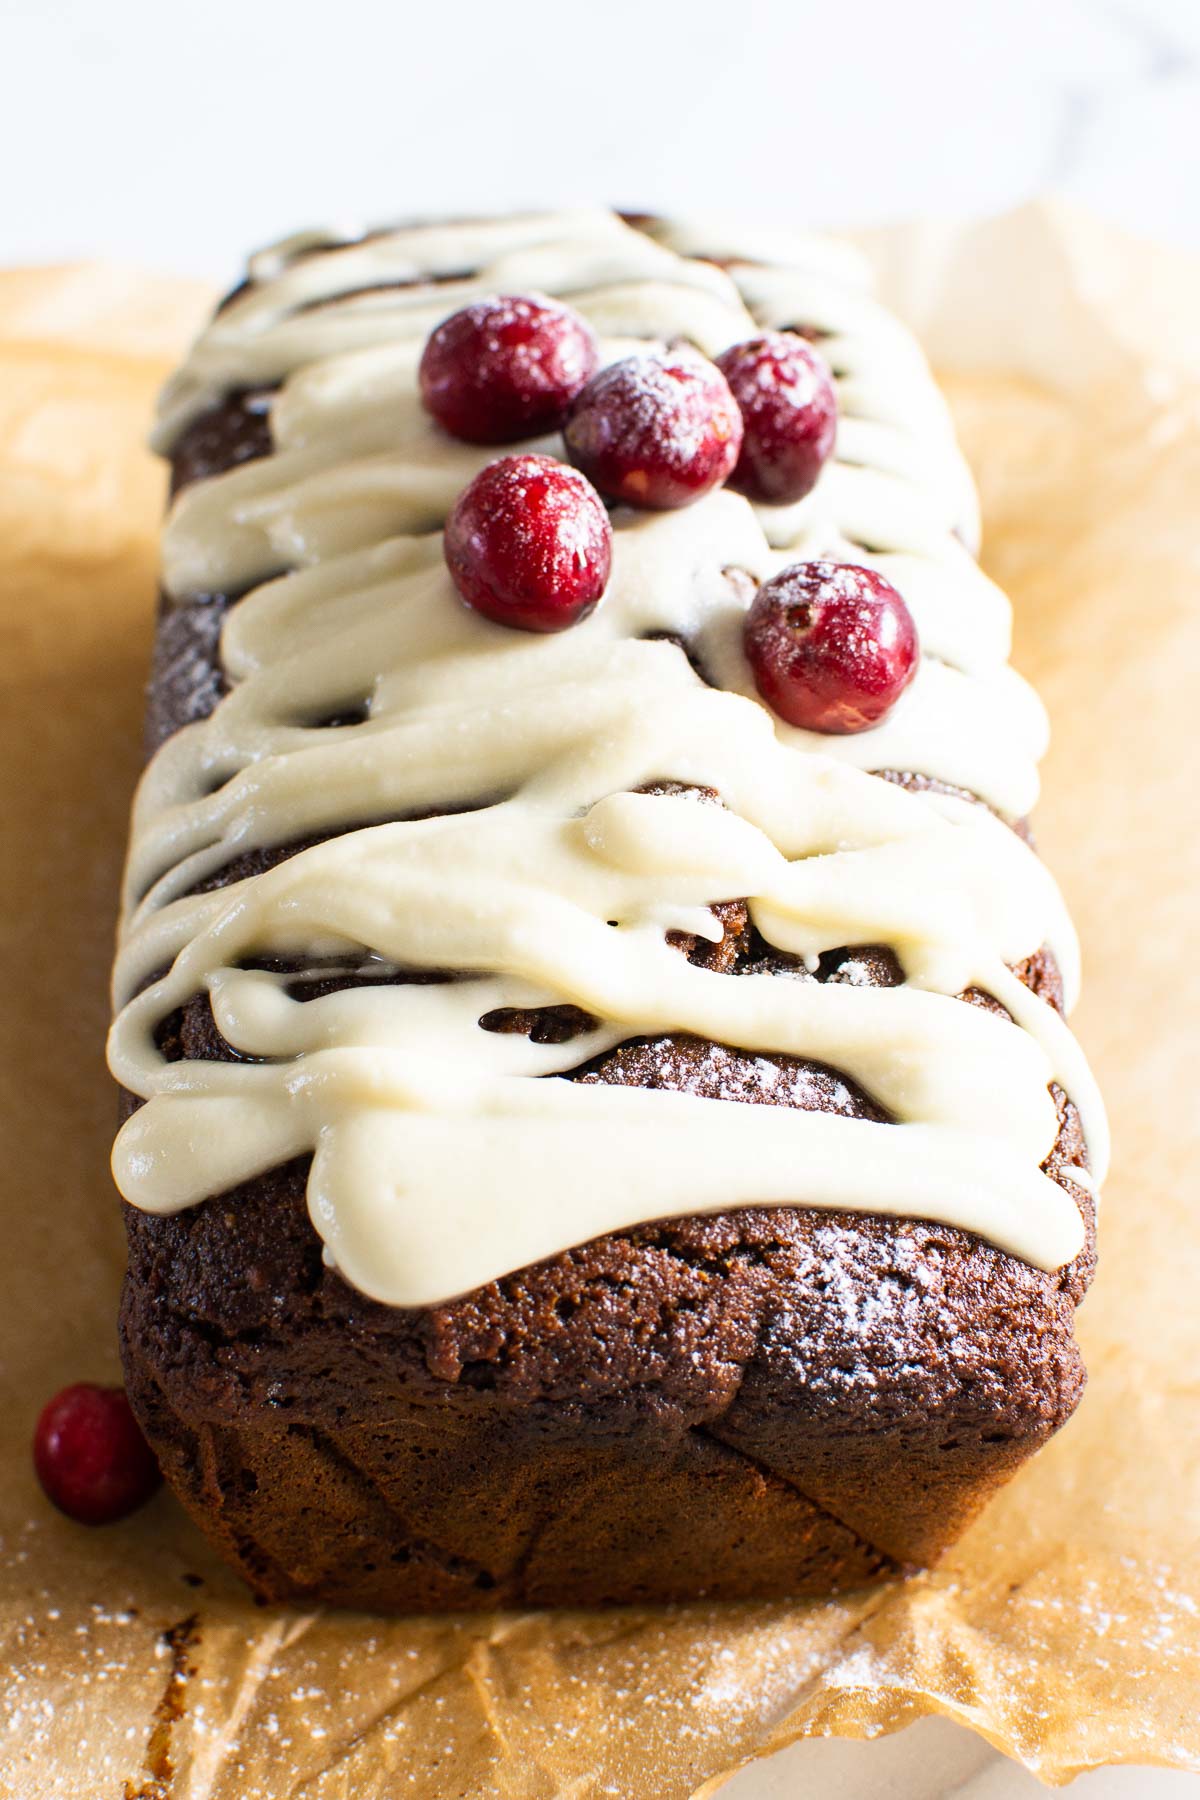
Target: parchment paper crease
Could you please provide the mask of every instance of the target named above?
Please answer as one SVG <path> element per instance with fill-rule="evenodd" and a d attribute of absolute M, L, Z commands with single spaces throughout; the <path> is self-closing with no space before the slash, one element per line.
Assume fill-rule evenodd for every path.
<path fill-rule="evenodd" d="M 127 1524 L 89 1532 L 57 1516 L 35 1489 L 27 1447 L 41 1402 L 66 1380 L 118 1378 L 113 1328 L 122 1240 L 106 1163 L 115 1107 L 102 1061 L 108 964 L 150 633 L 161 476 L 139 448 L 155 388 L 209 302 L 195 287 L 95 268 L 0 274 L 0 574 L 3 710 L 3 1207 L 0 1630 L 8 1729 L 0 1733 L 0 1794 L 19 1800 L 391 1800 L 396 1795 L 685 1797 L 801 1733 L 877 1734 L 938 1711 L 972 1726 L 1052 1782 L 1106 1760 L 1200 1766 L 1200 1512 L 1197 1153 L 1197 719 L 1200 714 L 1200 269 L 1048 205 L 965 230 L 923 226 L 870 239 L 887 294 L 918 326 L 939 363 L 984 494 L 987 565 L 1017 604 L 1017 662 L 1046 696 L 1055 726 L 1038 832 L 1080 922 L 1088 967 L 1078 1025 L 1111 1099 L 1118 1157 L 1103 1216 L 1103 1271 L 1080 1319 L 1092 1383 L 1081 1413 L 932 1575 L 837 1603 L 694 1608 L 655 1613 L 394 1621 L 256 1609 L 165 1494 Z"/>

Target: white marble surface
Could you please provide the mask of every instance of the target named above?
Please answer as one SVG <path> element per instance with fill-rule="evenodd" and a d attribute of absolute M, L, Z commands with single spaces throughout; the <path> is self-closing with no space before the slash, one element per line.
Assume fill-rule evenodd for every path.
<path fill-rule="evenodd" d="M 53 261 L 99 255 L 228 280 L 246 247 L 303 222 L 591 200 L 655 209 L 718 207 L 848 226 L 929 213 L 973 215 L 1055 188 L 1144 233 L 1200 247 L 1200 0 L 739 0 L 604 0 L 506 6 L 503 0 L 349 0 L 307 9 L 300 0 L 209 0 L 184 8 L 152 0 L 0 0 L 0 156 L 6 200 L 0 262 Z M 937 1800 L 1017 1800 L 1044 1790 L 969 1734 L 934 1720 L 879 1743 L 812 1742 L 742 1772 L 722 1791 L 731 1800 Z M 1136 1770 L 1101 1770 L 1077 1786 L 1091 1800 L 1200 1800 L 1200 1777 Z"/>
<path fill-rule="evenodd" d="M 867 1743 L 830 1739 L 805 1742 L 740 1772 L 720 1789 L 720 1800 L 1035 1800 L 1049 1791 L 1031 1775 L 998 1755 L 982 1739 L 942 1719 L 928 1719 L 890 1738 Z M 1073 1800 L 1198 1800 L 1200 1776 L 1176 1771 L 1108 1767 L 1079 1776 L 1069 1789 Z"/>
<path fill-rule="evenodd" d="M 153 0 L 0 0 L 0 157 L 6 200 L 0 260 L 48 260 L 98 253 L 225 279 L 247 246 L 302 222 L 595 199 L 648 209 L 710 205 L 852 225 L 929 212 L 977 214 L 1054 187 L 1151 234 L 1200 245 L 1197 121 L 1200 117 L 1200 2 L 1189 0 L 602 0 L 506 5 L 503 0 L 344 0 L 306 7 L 301 0 L 206 0 L 186 8 Z"/>

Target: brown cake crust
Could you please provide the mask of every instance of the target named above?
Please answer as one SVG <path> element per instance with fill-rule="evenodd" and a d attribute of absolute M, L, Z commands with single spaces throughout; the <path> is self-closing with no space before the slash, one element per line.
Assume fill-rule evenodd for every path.
<path fill-rule="evenodd" d="M 261 1595 L 403 1610 L 832 1592 L 934 1560 L 1003 1481 L 1071 1414 L 1084 1385 L 1072 1318 L 1092 1275 L 1095 1235 L 1087 1191 L 1072 1186 L 1088 1227 L 1086 1248 L 1069 1268 L 1046 1274 L 949 1225 L 781 1206 L 652 1223 L 584 1245 L 441 1306 L 413 1311 L 372 1302 L 327 1267 L 305 1204 L 306 1158 L 169 1218 L 125 1208 L 130 1255 L 120 1324 L 129 1395 L 174 1487 L 209 1537 Z M 580 1066 L 574 1078 L 680 1089 L 739 1103 L 782 1104 L 884 1118 L 872 1099 L 835 1071 L 677 1036 L 634 1041 Z M 218 656 L 219 625 L 235 595 L 174 598 L 161 612 L 147 712 L 148 746 L 211 711 L 225 689 Z M 890 986 L 900 973 L 886 948 L 853 946 L 825 957 L 814 976 L 758 939 L 741 903 L 717 908 L 723 942 L 678 939 L 679 952 L 726 972 Z M 195 422 L 176 447 L 175 487 L 270 450 L 261 394 L 234 396 Z M 162 1028 L 166 1055 L 232 1057 L 199 997 Z M 1061 1130 L 1046 1169 L 1063 1182 L 1087 1160 L 1074 1108 L 1056 1091 Z M 588 1023 L 564 1007 L 488 1019 L 488 1027 L 568 1038 Z M 1053 959 L 1041 952 L 1017 971 L 1028 986 L 1061 1003 Z M 293 844 L 222 871 L 217 886 L 302 847 Z"/>

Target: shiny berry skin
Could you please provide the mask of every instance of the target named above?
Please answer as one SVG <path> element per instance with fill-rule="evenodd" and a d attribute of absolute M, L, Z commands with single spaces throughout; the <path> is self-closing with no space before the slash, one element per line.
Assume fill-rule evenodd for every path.
<path fill-rule="evenodd" d="M 717 366 L 687 347 L 629 358 L 600 371 L 577 398 L 569 412 L 563 434 L 570 459 L 609 498 L 649 509 L 672 509 L 695 501 L 728 478 L 737 461 L 742 439 L 742 420 L 727 383 Z"/>
<path fill-rule="evenodd" d="M 803 338 L 792 332 L 770 332 L 734 346 L 717 359 L 743 417 L 744 433 L 740 457 L 728 484 L 753 500 L 775 504 L 799 501 L 812 489 L 833 448 L 837 424 L 837 403 L 833 383 L 824 361 Z"/>
<path fill-rule="evenodd" d="M 162 1483 L 158 1465 L 135 1419 L 123 1389 L 82 1383 L 63 1388 L 44 1408 L 35 1427 L 33 1451 L 36 1472 L 43 1489 L 54 1505 L 73 1520 L 92 1525 L 108 1523 L 124 1517 L 145 1502 Z"/>
<path fill-rule="evenodd" d="M 854 565 L 817 561 L 793 565 L 760 587 L 744 621 L 744 647 L 761 697 L 787 724 L 826 734 L 852 734 L 877 726 L 896 703 L 915 675 L 919 658 L 918 636 L 909 609 L 896 589 L 877 572 Z"/>
<path fill-rule="evenodd" d="M 590 613 L 604 592 L 611 566 L 612 532 L 605 506 L 587 479 L 571 466 L 547 456 L 524 454 L 501 458 L 484 468 L 459 498 L 445 526 L 444 553 L 454 583 L 467 604 L 499 624 L 534 632 L 553 632 L 569 627 Z"/>
<path fill-rule="evenodd" d="M 505 444 L 558 429 L 569 406 L 597 368 L 597 346 L 589 325 L 570 308 L 536 296 L 503 296 L 478 302 L 456 313 L 439 325 L 426 343 L 418 372 L 423 404 L 442 427 L 454 437 L 474 444 Z"/>

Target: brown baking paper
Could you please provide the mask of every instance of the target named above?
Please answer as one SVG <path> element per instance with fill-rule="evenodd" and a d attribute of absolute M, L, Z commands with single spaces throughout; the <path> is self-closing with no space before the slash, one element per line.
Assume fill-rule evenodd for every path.
<path fill-rule="evenodd" d="M 44 1398 L 71 1379 L 118 1379 L 114 1321 L 123 1246 L 107 1161 L 115 1104 L 103 1063 L 109 958 L 151 627 L 161 477 L 139 447 L 155 388 L 208 302 L 194 287 L 91 269 L 0 275 L 0 591 L 3 597 L 4 869 L 3 1237 L 0 1620 L 9 1728 L 0 1733 L 0 1794 L 20 1800 L 390 1800 L 393 1795 L 687 1797 L 800 1734 L 876 1735 L 937 1711 L 971 1726 L 1051 1782 L 1108 1760 L 1200 1767 L 1200 1480 L 1196 1322 L 1200 1277 L 1194 1078 L 1200 987 L 1195 949 L 1197 716 L 1200 712 L 1200 379 L 1191 332 L 1200 312 L 1198 268 L 1042 206 L 963 233 L 923 228 L 873 240 L 887 293 L 924 332 L 939 362 L 984 496 L 987 566 L 1015 598 L 1018 664 L 1040 687 L 1056 724 L 1039 832 L 1081 925 L 1088 969 L 1077 1024 L 1111 1099 L 1117 1158 L 1104 1209 L 1102 1272 L 1079 1322 L 1092 1380 L 1082 1411 L 931 1575 L 833 1602 L 401 1621 L 255 1607 L 165 1493 L 126 1524 L 90 1531 L 60 1518 L 38 1492 L 29 1463 L 29 1432 Z"/>

